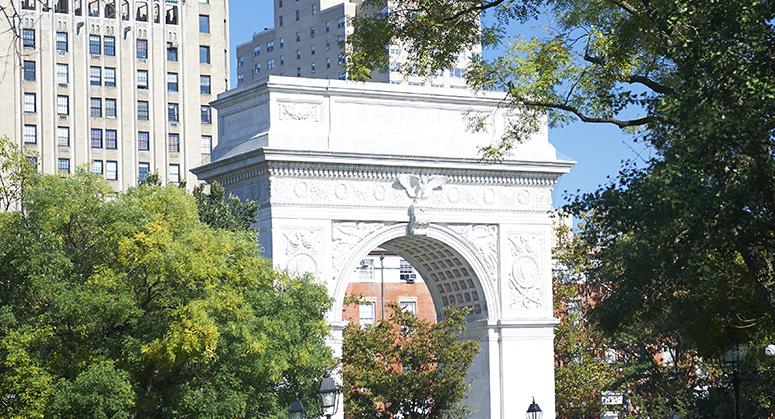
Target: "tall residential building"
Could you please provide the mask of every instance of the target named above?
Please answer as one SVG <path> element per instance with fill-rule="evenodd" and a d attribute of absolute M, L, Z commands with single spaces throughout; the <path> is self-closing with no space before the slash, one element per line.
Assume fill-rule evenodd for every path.
<path fill-rule="evenodd" d="M 0 0 L 5 3 L 13 2 L 20 15 L 19 37 L 7 30 L 8 23 L 3 19 L 0 44 L 8 47 L 0 74 L 0 91 L 5 92 L 5 112 L 0 112 L 0 133 L 16 141 L 44 173 L 72 172 L 80 166 L 105 176 L 120 191 L 132 186 L 156 171 L 164 182 L 196 181 L 188 170 L 207 162 L 217 134 L 216 119 L 208 103 L 228 87 L 228 1 L 221 0 Z"/>
<path fill-rule="evenodd" d="M 237 46 L 237 78 L 240 85 L 263 79 L 270 75 L 331 79 L 347 79 L 343 46 L 348 36 L 353 32 L 352 19 L 362 11 L 361 0 L 274 0 L 274 28 L 268 28 L 253 35 L 251 40 Z M 389 45 L 384 52 L 390 56 L 390 70 L 383 73 L 374 72 L 372 81 L 440 87 L 465 88 L 465 71 L 471 54 L 461 54 L 456 67 L 442 72 L 430 79 L 419 77 L 405 77 L 400 71 L 400 64 L 406 60 L 406 52 L 399 46 Z M 471 52 L 480 53 L 480 49 Z"/>

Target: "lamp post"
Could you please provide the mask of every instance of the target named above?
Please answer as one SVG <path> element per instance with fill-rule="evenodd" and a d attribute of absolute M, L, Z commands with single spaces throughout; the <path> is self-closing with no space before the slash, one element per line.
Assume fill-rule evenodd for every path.
<path fill-rule="evenodd" d="M 288 411 L 288 415 L 289 419 L 306 419 L 306 410 L 302 402 L 297 398 L 292 402 Z"/>
<path fill-rule="evenodd" d="M 327 373 L 323 378 L 318 393 L 319 399 L 325 415 L 327 419 L 331 419 L 331 417 L 337 413 L 340 390 L 336 383 Z"/>
<path fill-rule="evenodd" d="M 542 419 L 542 411 L 538 404 L 535 402 L 535 398 L 533 398 L 532 402 L 529 407 L 527 411 L 526 418 L 529 419 Z"/>
<path fill-rule="evenodd" d="M 735 348 L 724 353 L 724 361 L 732 366 L 733 370 L 733 375 L 732 380 L 734 396 L 734 419 L 741 419 L 740 413 L 741 409 L 740 396 L 740 388 L 741 380 L 739 372 L 740 352 L 739 344 L 735 344 Z"/>

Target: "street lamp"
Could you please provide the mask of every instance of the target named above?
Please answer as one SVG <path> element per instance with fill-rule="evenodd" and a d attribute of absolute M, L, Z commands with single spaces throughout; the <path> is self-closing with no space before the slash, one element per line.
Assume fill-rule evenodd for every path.
<path fill-rule="evenodd" d="M 526 418 L 529 419 L 541 419 L 542 417 L 542 411 L 538 404 L 535 402 L 535 398 L 533 398 L 533 400 L 528 409 L 527 412 Z"/>
<path fill-rule="evenodd" d="M 288 411 L 288 415 L 289 419 L 306 419 L 305 412 L 306 414 L 306 410 L 302 402 L 297 398 L 292 402 Z"/>
<path fill-rule="evenodd" d="M 318 393 L 319 398 L 327 419 L 330 419 L 333 415 L 337 413 L 339 395 L 340 391 L 334 380 L 326 373 L 321 383 Z"/>
<path fill-rule="evenodd" d="M 732 380 L 734 395 L 734 419 L 740 419 L 741 410 L 740 393 L 741 378 L 739 372 L 739 365 L 741 356 L 740 351 L 740 345 L 736 344 L 734 348 L 724 353 L 723 357 L 725 362 L 733 366 L 733 375 Z"/>

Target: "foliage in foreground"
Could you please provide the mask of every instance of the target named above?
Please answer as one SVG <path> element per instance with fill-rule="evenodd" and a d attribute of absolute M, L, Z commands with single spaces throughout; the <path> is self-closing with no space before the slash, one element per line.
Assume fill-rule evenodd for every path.
<path fill-rule="evenodd" d="M 579 270 L 590 284 L 603 291 L 591 314 L 596 327 L 624 354 L 623 379 L 639 388 L 633 399 L 639 414 L 657 417 L 678 415 L 730 417 L 721 400 L 731 398 L 729 369 L 723 363 L 722 354 L 738 344 L 751 348 L 748 369 L 760 371 L 744 384 L 744 417 L 765 417 L 775 409 L 771 384 L 775 374 L 774 360 L 762 359 L 763 345 L 775 341 L 775 86 L 775 0 L 397 0 L 381 13 L 357 18 L 355 35 L 348 39 L 353 76 L 367 76 L 365 69 L 388 67 L 384 44 L 407 45 L 411 62 L 404 70 L 430 74 L 451 67 L 458 53 L 480 41 L 500 49 L 495 58 L 476 61 L 467 74 L 471 87 L 504 90 L 507 102 L 524 117 L 499 144 L 483 145 L 485 157 L 502 157 L 534 131 L 540 118 L 547 114 L 554 125 L 580 118 L 583 122 L 613 124 L 639 136 L 654 157 L 639 156 L 638 164 L 625 164 L 614 181 L 593 193 L 577 197 L 567 209 L 583 219 L 578 232 Z M 505 30 L 513 22 L 525 22 L 540 16 L 549 24 L 545 34 L 528 39 L 504 37 Z M 673 353 L 670 369 L 654 364 L 654 354 Z M 379 8 L 379 0 L 365 0 L 367 6 Z"/>
<path fill-rule="evenodd" d="M 352 323 L 345 328 L 342 363 L 346 414 L 353 419 L 372 419 L 402 417 L 408 419 L 450 418 L 463 417 L 461 402 L 468 389 L 466 381 L 468 370 L 479 349 L 478 341 L 459 341 L 465 327 L 465 314 L 457 310 L 449 310 L 441 322 L 432 324 L 402 310 L 394 303 L 390 308 L 392 313 L 389 319 L 362 328 Z"/>
<path fill-rule="evenodd" d="M 323 317 L 330 304 L 326 289 L 305 278 L 292 278 L 273 270 L 270 262 L 260 256 L 253 231 L 217 229 L 200 222 L 195 200 L 178 187 L 141 186 L 126 193 L 113 193 L 101 178 L 81 173 L 71 176 L 34 176 L 26 187 L 22 200 L 24 211 L 0 215 L 0 417 L 15 418 L 56 417 L 285 417 L 287 407 L 296 394 L 313 394 L 322 371 L 331 366 L 331 354 L 324 341 L 329 331 Z"/>

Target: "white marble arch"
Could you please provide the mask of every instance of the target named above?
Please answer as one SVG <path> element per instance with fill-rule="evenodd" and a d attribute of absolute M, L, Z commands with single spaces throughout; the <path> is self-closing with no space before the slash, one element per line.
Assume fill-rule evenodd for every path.
<path fill-rule="evenodd" d="M 513 157 L 496 164 L 479 161 L 476 148 L 496 141 L 516 116 L 501 107 L 502 94 L 477 94 L 467 91 L 367 83 L 271 77 L 266 82 L 229 91 L 213 103 L 219 119 L 219 136 L 213 162 L 192 170 L 201 180 L 220 182 L 230 193 L 258 202 L 259 242 L 277 268 L 312 274 L 327 286 L 335 304 L 327 317 L 333 329 L 330 343 L 337 354 L 341 350 L 342 306 L 349 278 L 361 257 L 380 245 L 403 255 L 425 277 L 438 312 L 447 304 L 471 308 L 465 337 L 479 341 L 481 350 L 470 371 L 471 389 L 466 400 L 474 418 L 510 419 L 522 417 L 534 396 L 547 417 L 554 417 L 553 319 L 551 273 L 552 211 L 551 190 L 558 178 L 569 171 L 573 163 L 558 157 L 544 129 L 514 148 Z M 485 130 L 470 132 L 465 117 L 473 113 L 486 119 Z"/>

